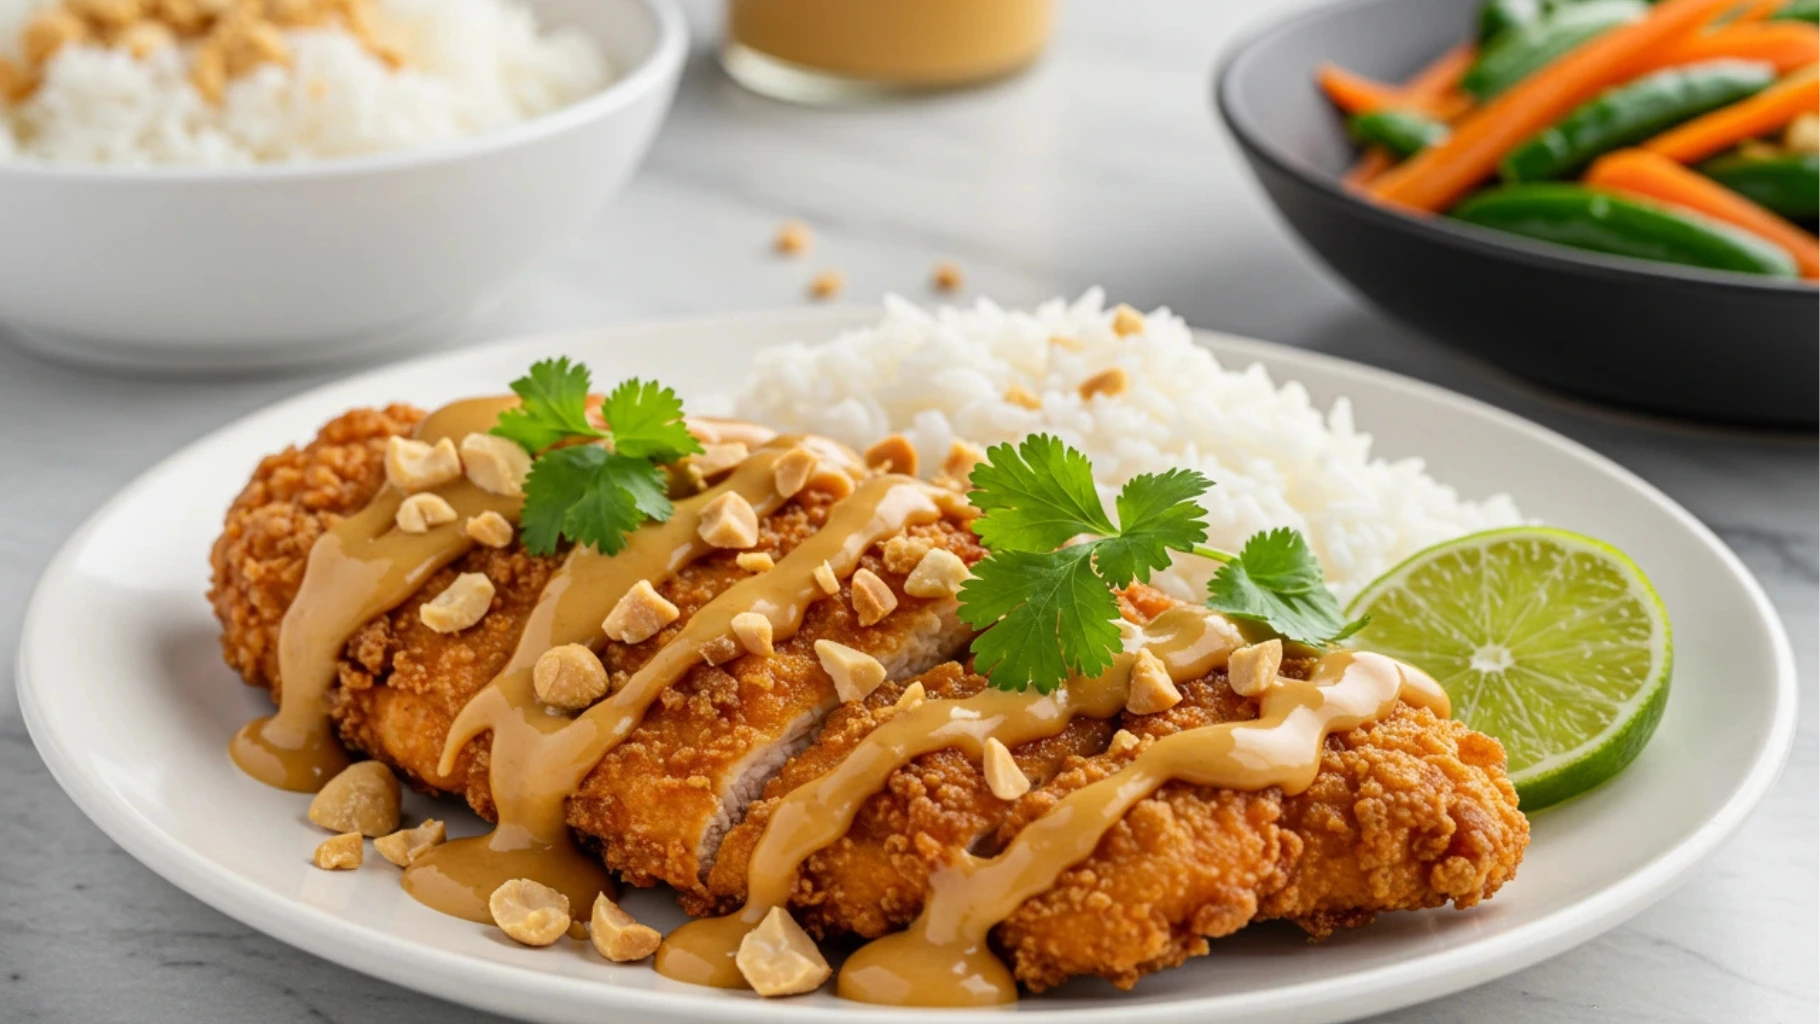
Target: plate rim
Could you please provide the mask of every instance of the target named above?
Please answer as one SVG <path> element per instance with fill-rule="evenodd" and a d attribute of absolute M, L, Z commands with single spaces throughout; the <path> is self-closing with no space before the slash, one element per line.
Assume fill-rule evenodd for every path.
<path fill-rule="evenodd" d="M 1792 645 L 1779 615 L 1753 574 L 1712 530 L 1661 490 L 1611 459 L 1540 424 L 1447 388 L 1329 354 L 1195 328 L 1194 337 L 1223 357 L 1270 361 L 1287 378 L 1300 366 L 1361 377 L 1378 386 L 1438 403 L 1458 414 L 1483 418 L 1617 478 L 1656 505 L 1711 551 L 1744 591 L 1771 638 L 1775 696 L 1765 740 L 1724 805 L 1693 832 L 1621 879 L 1561 911 L 1484 940 L 1331 979 L 1303 982 L 1262 991 L 1132 1004 L 1119 1012 L 1133 1022 L 1160 1021 L 1214 1006 L 1234 1014 L 1268 1011 L 1296 1020 L 1332 1020 L 1335 1006 L 1349 1017 L 1390 1010 L 1450 994 L 1530 966 L 1620 924 L 1672 891 L 1750 816 L 1779 777 L 1796 736 L 1798 678 Z M 143 471 L 90 514 L 60 547 L 35 585 L 24 615 L 15 665 L 17 697 L 29 736 L 59 786 L 110 839 L 160 876 L 215 909 L 296 948 L 369 976 L 506 1015 L 522 1014 L 526 1006 L 513 997 L 526 976 L 520 967 L 422 946 L 351 922 L 327 910 L 283 898 L 231 873 L 221 872 L 126 804 L 110 798 L 107 785 L 58 742 L 34 697 L 35 636 L 52 594 L 87 540 L 173 463 L 258 420 L 318 402 L 327 394 L 426 364 L 490 358 L 501 349 L 554 345 L 564 338 L 587 336 L 592 343 L 659 330 L 695 332 L 793 324 L 818 341 L 877 318 L 878 306 L 840 306 L 821 309 L 789 308 L 631 321 L 591 328 L 532 333 L 388 364 L 322 383 L 233 420 L 189 442 Z M 622 989 L 613 994 L 626 1011 L 702 1021 L 781 1020 L 851 1021 L 859 1014 L 890 1021 L 960 1024 L 1004 1020 L 1002 1011 L 933 1011 L 813 1006 L 669 991 Z M 567 992 L 562 1002 L 598 997 L 594 981 L 537 974 L 538 987 Z M 1076 1021 L 1093 1010 L 1031 1007 L 1026 1002 L 1017 1010 L 1020 1021 Z"/>

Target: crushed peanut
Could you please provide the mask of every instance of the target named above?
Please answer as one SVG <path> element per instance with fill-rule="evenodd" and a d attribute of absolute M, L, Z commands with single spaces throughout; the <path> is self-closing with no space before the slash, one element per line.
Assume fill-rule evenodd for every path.
<path fill-rule="evenodd" d="M 503 883 L 491 894 L 488 905 L 495 922 L 509 937 L 525 945 L 548 946 L 568 933 L 571 922 L 569 899 L 559 891 L 530 879 L 514 879 Z"/>
<path fill-rule="evenodd" d="M 637 962 L 653 955 L 662 941 L 661 933 L 640 923 L 603 893 L 597 896 L 591 912 L 590 927 L 591 939 L 596 950 L 609 961 L 617 963 Z"/>
<path fill-rule="evenodd" d="M 447 438 L 440 439 L 434 446 L 422 441 L 396 436 L 388 438 L 385 456 L 386 481 L 409 494 L 427 490 L 460 478 L 462 471 L 461 461 L 454 442 Z"/>
<path fill-rule="evenodd" d="M 933 269 L 931 277 L 932 283 L 935 289 L 942 292 L 953 292 L 962 288 L 964 284 L 963 274 L 959 266 L 951 261 L 944 261 L 936 264 Z"/>
<path fill-rule="evenodd" d="M 409 867 L 416 859 L 435 846 L 446 841 L 446 826 L 441 820 L 429 819 L 414 828 L 398 830 L 374 840 L 374 848 L 389 862 L 400 867 Z"/>
<path fill-rule="evenodd" d="M 452 522 L 458 517 L 455 509 L 441 496 L 431 493 L 420 493 L 408 496 L 399 506 L 395 516 L 395 526 L 404 533 L 419 534 L 426 533 L 429 528 Z"/>
<path fill-rule="evenodd" d="M 784 907 L 773 907 L 760 924 L 743 938 L 735 958 L 735 963 L 746 980 L 759 995 L 767 997 L 785 996 L 810 992 L 821 986 L 833 972 L 814 942 Z"/>
<path fill-rule="evenodd" d="M 586 708 L 606 695 L 609 688 L 608 674 L 601 661 L 590 648 L 581 644 L 565 644 L 547 650 L 536 660 L 533 670 L 533 686 L 538 699 L 547 706 L 564 711 L 573 711 Z"/>
<path fill-rule="evenodd" d="M 945 549 L 932 547 L 907 576 L 904 587 L 906 593 L 915 597 L 933 599 L 956 597 L 970 575 L 969 567 L 960 557 Z"/>
<path fill-rule="evenodd" d="M 1128 372 L 1120 367 L 1111 367 L 1091 375 L 1080 384 L 1078 390 L 1082 400 L 1088 400 L 1100 395 L 1114 397 L 1123 393 L 1129 389 L 1130 381 Z"/>
<path fill-rule="evenodd" d="M 774 481 L 777 492 L 784 498 L 792 497 L 802 490 L 817 469 L 818 459 L 809 449 L 800 446 L 792 448 L 774 464 Z"/>
<path fill-rule="evenodd" d="M 742 570 L 756 574 L 771 571 L 775 566 L 775 562 L 772 556 L 766 552 L 748 551 L 739 554 L 736 558 L 736 565 Z"/>
<path fill-rule="evenodd" d="M 423 624 L 437 633 L 450 634 L 465 630 L 480 621 L 489 611 L 495 592 L 494 586 L 488 577 L 480 573 L 463 573 L 443 591 L 430 601 L 420 606 L 419 617 Z"/>
<path fill-rule="evenodd" d="M 945 475 L 963 481 L 967 480 L 976 466 L 985 460 L 985 454 L 981 449 L 962 441 L 957 440 L 952 442 L 949 451 L 944 459 L 942 470 Z"/>
<path fill-rule="evenodd" d="M 843 702 L 861 700 L 872 692 L 885 680 L 887 672 L 884 666 L 873 657 L 835 641 L 817 640 L 813 646 L 822 668 L 833 680 L 839 699 Z"/>
<path fill-rule="evenodd" d="M 1061 335 L 1051 335 L 1048 340 L 1051 345 L 1070 351 L 1078 352 L 1084 350 L 1085 344 L 1077 339 Z"/>
<path fill-rule="evenodd" d="M 1030 780 L 1017 765 L 1013 756 L 1004 743 L 996 737 L 988 737 L 983 747 L 983 769 L 990 791 L 1001 800 L 1010 801 L 1015 800 L 1027 793 L 1031 786 Z"/>
<path fill-rule="evenodd" d="M 893 573 L 904 574 L 911 572 L 933 546 L 933 542 L 925 537 L 916 537 L 900 533 L 888 539 L 881 547 L 882 559 L 886 568 Z"/>
<path fill-rule="evenodd" d="M 913 682 L 904 688 L 894 707 L 900 710 L 907 710 L 922 704 L 926 698 L 926 690 L 923 684 L 919 682 Z"/>
<path fill-rule="evenodd" d="M 736 639 L 748 653 L 764 657 L 771 657 L 774 653 L 774 634 L 772 622 L 764 615 L 756 612 L 743 612 L 734 616 L 731 621 L 731 628 Z"/>
<path fill-rule="evenodd" d="M 1112 738 L 1107 749 L 1108 754 L 1120 754 L 1137 747 L 1140 743 L 1139 737 L 1125 729 L 1119 729 Z"/>
<path fill-rule="evenodd" d="M 511 523 L 497 511 L 488 510 L 469 518 L 464 527 L 466 535 L 481 545 L 492 548 L 505 548 L 511 544 L 514 536 L 514 529 Z"/>
<path fill-rule="evenodd" d="M 1148 715 L 1169 709 L 1181 701 L 1182 696 L 1171 678 L 1163 661 L 1148 648 L 1137 650 L 1130 672 L 1126 709 L 1134 715 Z"/>
<path fill-rule="evenodd" d="M 918 457 L 914 448 L 902 434 L 891 434 L 865 449 L 864 458 L 867 467 L 886 473 L 895 473 L 913 476 L 917 473 Z"/>
<path fill-rule="evenodd" d="M 829 563 L 825 560 L 811 571 L 813 580 L 826 595 L 833 596 L 839 593 L 840 583 Z"/>
<path fill-rule="evenodd" d="M 326 870 L 351 870 L 357 868 L 363 863 L 364 849 L 362 835 L 357 832 L 347 832 L 322 841 L 316 848 L 313 855 L 313 862 L 316 867 Z"/>
<path fill-rule="evenodd" d="M 806 224 L 796 220 L 789 220 L 779 226 L 774 239 L 774 247 L 779 253 L 790 256 L 800 255 L 808 251 L 813 241 L 813 234 Z"/>
<path fill-rule="evenodd" d="M 530 454 L 521 446 L 503 437 L 480 433 L 468 433 L 461 441 L 459 452 L 469 480 L 488 493 L 505 496 L 522 496 L 524 482 L 530 471 L 532 460 Z"/>
<path fill-rule="evenodd" d="M 307 811 L 311 823 L 337 833 L 353 832 L 372 837 L 384 836 L 398 829 L 401 793 L 399 783 L 390 768 L 382 762 L 370 760 L 351 765 L 332 778 L 313 798 Z"/>
<path fill-rule="evenodd" d="M 1228 664 L 1228 682 L 1234 692 L 1246 697 L 1257 697 L 1276 683 L 1283 656 L 1281 639 L 1273 638 L 1265 642 L 1240 648 L 1231 654 Z"/>
<path fill-rule="evenodd" d="M 826 270 L 816 275 L 810 282 L 809 291 L 811 298 L 818 300 L 825 300 L 837 297 L 845 288 L 845 277 L 839 270 Z"/>
<path fill-rule="evenodd" d="M 681 616 L 679 609 L 657 592 L 648 580 L 641 579 L 619 600 L 602 624 L 603 631 L 611 639 L 628 644 L 642 643 Z"/>
<path fill-rule="evenodd" d="M 1042 408 L 1041 400 L 1021 386 L 1013 384 L 1006 390 L 1002 400 L 1025 409 L 1034 411 Z"/>
<path fill-rule="evenodd" d="M 682 461 L 686 471 L 704 482 L 735 468 L 750 456 L 749 446 L 739 442 L 704 444 L 702 452 L 687 457 Z"/>
<path fill-rule="evenodd" d="M 395 68 L 402 63 L 396 51 L 375 37 L 369 9 L 372 0 L 273 0 L 242 2 L 223 0 L 64 0 L 39 11 L 21 29 L 18 48 L 25 67 L 13 70 L 8 95 L 14 101 L 26 99 L 43 79 L 47 64 L 67 45 L 88 44 L 110 47 L 140 59 L 178 42 L 195 43 L 190 57 L 189 80 L 208 102 L 221 103 L 227 83 L 267 63 L 290 66 L 292 53 L 280 29 L 322 26 L 337 20 L 366 50 Z"/>
<path fill-rule="evenodd" d="M 740 549 L 752 547 L 758 541 L 758 521 L 756 511 L 744 496 L 734 491 L 727 491 L 714 499 L 703 508 L 697 530 L 698 535 L 711 546 L 724 549 Z"/>
<path fill-rule="evenodd" d="M 1114 309 L 1111 325 L 1113 332 L 1120 337 L 1125 337 L 1143 332 L 1145 328 L 1145 317 L 1131 306 L 1122 303 Z"/>
<path fill-rule="evenodd" d="M 898 605 L 898 598 L 889 586 L 870 569 L 860 568 L 852 578 L 851 597 L 860 626 L 871 626 L 880 621 L 892 612 Z"/>

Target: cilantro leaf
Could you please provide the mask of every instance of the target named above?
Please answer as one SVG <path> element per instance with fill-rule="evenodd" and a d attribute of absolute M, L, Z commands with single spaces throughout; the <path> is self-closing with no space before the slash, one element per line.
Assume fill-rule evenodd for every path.
<path fill-rule="evenodd" d="M 521 400 L 520 407 L 502 412 L 490 433 L 512 440 L 534 455 L 559 442 L 573 437 L 600 438 L 608 436 L 588 419 L 586 407 L 591 377 L 586 366 L 562 357 L 533 364 L 527 375 L 512 382 L 511 387 Z"/>
<path fill-rule="evenodd" d="M 985 630 L 972 644 L 977 666 L 999 688 L 1020 690 L 1033 685 L 1039 692 L 1050 693 L 1073 673 L 1096 674 L 1109 668 L 1119 641 L 1117 601 L 1093 567 L 1094 545 L 1086 544 L 1049 552 L 1004 551 L 979 562 L 961 592 L 961 615 L 970 625 Z"/>
<path fill-rule="evenodd" d="M 634 378 L 622 382 L 607 396 L 601 408 L 601 415 L 609 426 L 615 450 L 623 455 L 666 463 L 703 450 L 684 422 L 682 401 L 672 390 L 654 381 L 644 382 Z"/>
<path fill-rule="evenodd" d="M 633 379 L 622 382 L 607 396 L 601 411 L 610 429 L 597 428 L 588 413 L 590 374 L 586 366 L 563 358 L 540 361 L 510 386 L 522 401 L 519 407 L 503 411 L 490 432 L 521 445 L 535 457 L 526 482 L 521 524 L 525 547 L 534 554 L 553 554 L 564 539 L 614 555 L 625 546 L 625 536 L 648 519 L 666 521 L 675 511 L 668 497 L 668 480 L 660 465 L 703 450 L 687 428 L 680 399 L 662 384 Z"/>
<path fill-rule="evenodd" d="M 592 546 L 610 555 L 624 548 L 625 536 L 648 518 L 663 521 L 674 511 L 666 493 L 666 480 L 660 469 L 648 460 L 623 455 L 593 444 L 555 449 L 535 460 L 525 484 L 526 499 L 520 523 L 526 548 L 534 554 L 553 554 L 561 538 Z"/>
<path fill-rule="evenodd" d="M 1336 599 L 1325 586 L 1319 564 L 1303 536 L 1293 529 L 1280 528 L 1250 536 L 1239 555 L 1224 565 L 1209 582 L 1208 606 L 1230 616 L 1259 622 L 1289 640 L 1319 648 L 1351 635 L 1366 624 L 1367 619 L 1346 622 Z"/>
<path fill-rule="evenodd" d="M 993 446 L 971 475 L 971 502 L 984 513 L 974 524 L 974 530 L 986 548 L 1048 553 L 1081 533 L 1105 537 L 1116 532 L 1094 487 L 1091 465 L 1085 455 L 1052 436 L 1039 434 L 1027 437 L 1015 448 L 1007 443 Z"/>
<path fill-rule="evenodd" d="M 1200 473 L 1182 468 L 1159 474 L 1142 474 L 1127 481 L 1116 500 L 1120 526 L 1117 534 L 1097 543 L 1096 561 L 1099 571 L 1113 587 L 1123 588 L 1135 580 L 1148 582 L 1151 572 L 1169 567 L 1171 551 L 1187 551 L 1206 539 L 1205 512 L 1195 499 L 1213 485 L 1211 481 Z"/>
<path fill-rule="evenodd" d="M 1112 592 L 1169 564 L 1171 550 L 1189 550 L 1206 537 L 1204 514 L 1194 499 L 1212 484 L 1203 475 L 1185 470 L 1140 475 L 1127 482 L 1117 501 L 1122 526 L 1114 526 L 1096 490 L 1087 456 L 1049 435 L 1032 435 L 1018 445 L 995 445 L 971 475 L 970 501 L 983 512 L 973 528 L 990 551 L 961 592 L 961 617 L 983 632 L 972 645 L 978 667 L 1001 689 L 1051 691 L 1073 673 L 1094 675 L 1108 668 L 1120 643 L 1117 602 Z M 1082 536 L 1093 538 L 1065 547 L 1060 546 Z"/>

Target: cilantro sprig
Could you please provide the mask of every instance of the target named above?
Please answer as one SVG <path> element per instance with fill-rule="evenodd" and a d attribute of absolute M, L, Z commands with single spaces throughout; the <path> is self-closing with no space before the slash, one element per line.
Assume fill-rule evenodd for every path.
<path fill-rule="evenodd" d="M 1260 623 L 1287 639 L 1321 647 L 1355 633 L 1365 622 L 1346 623 L 1304 538 L 1295 530 L 1281 529 L 1255 534 L 1237 554 L 1206 547 L 1207 524 L 1197 498 L 1213 485 L 1204 475 L 1185 469 L 1135 476 L 1116 495 L 1117 524 L 1108 514 L 1095 487 L 1087 456 L 1049 435 L 1032 435 L 1017 445 L 995 445 L 971 476 L 970 501 L 983 513 L 973 528 L 989 552 L 960 592 L 961 618 L 982 632 L 972 645 L 977 667 L 1000 689 L 1051 691 L 1072 674 L 1093 675 L 1108 669 L 1120 643 L 1115 591 L 1170 565 L 1172 552 L 1189 553 L 1224 563 L 1209 585 L 1208 605 L 1226 614 Z"/>
<path fill-rule="evenodd" d="M 674 511 L 662 465 L 703 450 L 684 425 L 682 403 L 673 391 L 653 381 L 623 380 L 600 404 L 600 425 L 589 415 L 590 373 L 586 366 L 563 358 L 538 362 L 510 386 L 522 401 L 519 407 L 502 412 L 491 433 L 515 442 L 535 457 L 525 485 L 521 530 L 526 549 L 537 554 L 553 554 L 563 539 L 614 554 L 624 548 L 626 535 L 647 520 L 666 521 Z"/>

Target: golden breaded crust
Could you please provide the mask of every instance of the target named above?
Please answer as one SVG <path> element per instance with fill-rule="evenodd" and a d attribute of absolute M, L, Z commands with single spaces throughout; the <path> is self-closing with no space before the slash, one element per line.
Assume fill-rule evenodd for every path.
<path fill-rule="evenodd" d="M 387 437 L 409 434 L 424 416 L 423 411 L 401 403 L 382 409 L 354 409 L 328 422 L 304 448 L 291 447 L 263 459 L 228 510 L 224 528 L 211 550 L 212 579 L 208 597 L 222 626 L 221 642 L 225 660 L 247 683 L 275 689 L 278 683 L 277 637 L 282 620 L 301 583 L 311 546 L 328 525 L 363 508 L 384 484 L 383 454 Z"/>
<path fill-rule="evenodd" d="M 924 754 L 889 776 L 883 789 L 861 805 L 848 832 L 834 844 L 809 856 L 802 867 L 791 904 L 802 927 L 818 937 L 850 933 L 872 938 L 908 924 L 921 909 L 929 873 L 948 858 L 952 850 L 987 842 L 1014 806 L 991 794 L 979 764 L 958 750 L 948 749 Z M 683 908 L 696 916 L 730 911 L 745 897 L 747 866 L 765 825 L 783 796 L 832 769 L 877 726 L 888 720 L 903 687 L 887 683 L 862 702 L 845 705 L 830 716 L 815 744 L 787 763 L 740 825 L 728 835 L 709 877 L 709 896 L 685 894 Z M 1111 723 L 1081 717 L 1056 736 L 1019 746 L 1012 751 L 1020 769 L 1035 782 L 1044 781 L 1085 755 L 1104 750 L 1115 728 Z M 960 699 L 979 693 L 987 681 L 950 661 L 918 677 L 929 698 Z"/>

